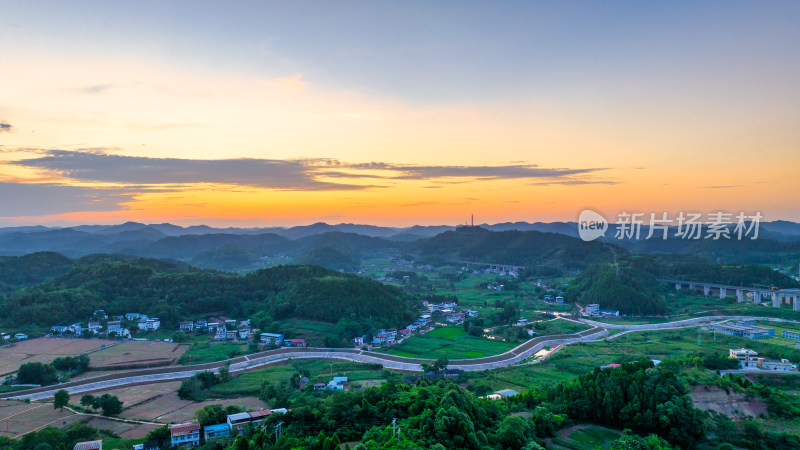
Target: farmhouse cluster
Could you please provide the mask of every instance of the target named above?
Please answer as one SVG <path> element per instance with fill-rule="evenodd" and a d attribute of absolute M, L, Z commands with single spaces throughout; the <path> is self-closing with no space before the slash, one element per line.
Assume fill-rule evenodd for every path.
<path fill-rule="evenodd" d="M 78 322 L 68 325 L 58 324 L 51 327 L 52 334 L 69 335 L 77 337 L 84 337 L 103 336 L 130 339 L 133 332 L 138 330 L 143 331 L 153 331 L 158 330 L 161 326 L 160 318 L 150 317 L 144 314 L 136 313 L 128 313 L 124 315 L 118 315 L 109 317 L 104 310 L 96 310 L 88 322 Z"/>
<path fill-rule="evenodd" d="M 401 342 L 406 338 L 418 334 L 424 334 L 434 329 L 437 324 L 462 324 L 466 318 L 478 316 L 478 312 L 473 310 L 461 309 L 456 302 L 444 302 L 436 303 L 423 301 L 422 308 L 418 311 L 422 314 L 412 323 L 400 330 L 394 328 L 377 330 L 372 336 L 367 335 L 357 336 L 352 339 L 355 348 L 370 350 L 390 346 Z"/>

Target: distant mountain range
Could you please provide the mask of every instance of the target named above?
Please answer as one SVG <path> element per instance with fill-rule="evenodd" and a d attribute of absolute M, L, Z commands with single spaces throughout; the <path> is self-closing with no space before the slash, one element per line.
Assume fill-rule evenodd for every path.
<path fill-rule="evenodd" d="M 587 255 L 586 248 L 601 248 L 579 245 L 577 222 L 531 223 L 526 222 L 483 224 L 475 228 L 447 226 L 384 227 L 369 225 L 316 223 L 309 226 L 256 228 L 213 228 L 205 225 L 184 227 L 167 223 L 151 224 L 129 222 L 119 225 L 83 225 L 66 228 L 35 226 L 0 228 L 0 256 L 17 256 L 44 251 L 58 252 L 73 259 L 102 252 L 142 257 L 180 260 L 199 267 L 240 271 L 276 264 L 265 260 L 274 257 L 285 258 L 276 263 L 316 264 L 333 269 L 354 270 L 361 258 L 372 255 L 407 254 L 432 260 L 460 259 L 481 260 L 483 255 L 495 262 L 518 264 L 542 259 L 555 252 L 569 265 L 582 265 L 579 260 Z M 796 258 L 800 247 L 800 224 L 786 221 L 760 223 L 759 239 L 755 241 L 658 239 L 659 234 L 648 240 L 618 240 L 613 238 L 618 225 L 610 224 L 605 241 L 636 253 L 692 253 L 711 259 L 721 258 L 726 262 L 787 263 Z M 451 234 L 447 232 L 471 229 L 477 233 Z M 647 237 L 648 227 L 642 227 L 641 238 Z"/>

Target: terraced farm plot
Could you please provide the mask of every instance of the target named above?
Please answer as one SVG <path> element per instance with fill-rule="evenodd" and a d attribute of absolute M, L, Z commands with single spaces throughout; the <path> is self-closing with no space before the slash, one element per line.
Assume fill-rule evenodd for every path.
<path fill-rule="evenodd" d="M 118 345 L 120 341 L 93 339 L 77 339 L 42 337 L 7 345 L 0 348 L 0 376 L 11 373 L 16 372 L 21 364 L 28 362 L 39 362 L 48 363 L 58 357 L 77 355 L 106 347 L 103 351 L 110 350 L 112 346 Z M 90 358 L 94 359 L 97 352 L 90 354 Z"/>
<path fill-rule="evenodd" d="M 0 400 L 0 436 L 17 437 L 30 432 L 38 430 L 47 426 L 64 427 L 73 422 L 80 421 L 81 417 L 70 411 L 54 409 L 51 403 L 25 403 L 20 401 L 6 400 Z"/>
<path fill-rule="evenodd" d="M 190 345 L 163 342 L 141 341 L 125 341 L 117 345 L 91 354 L 90 368 L 102 370 L 144 367 L 155 367 L 175 364 L 180 357 L 187 351 Z"/>
<path fill-rule="evenodd" d="M 229 399 L 214 399 L 201 402 L 195 402 L 188 400 L 183 400 L 178 397 L 177 392 L 157 395 L 150 399 L 146 400 L 131 408 L 124 410 L 121 416 L 130 419 L 168 423 L 180 423 L 193 420 L 195 411 L 209 405 L 220 404 L 224 406 L 233 405 L 239 406 L 249 410 L 258 410 L 267 406 L 264 402 L 254 397 L 245 397 Z"/>
<path fill-rule="evenodd" d="M 426 334 L 405 339 L 401 344 L 395 345 L 382 351 L 390 354 L 409 357 L 436 358 L 443 355 L 449 359 L 461 359 L 474 358 L 494 355 L 502 353 L 516 346 L 516 344 L 476 337 L 468 335 L 461 327 L 442 327 L 433 330 Z"/>

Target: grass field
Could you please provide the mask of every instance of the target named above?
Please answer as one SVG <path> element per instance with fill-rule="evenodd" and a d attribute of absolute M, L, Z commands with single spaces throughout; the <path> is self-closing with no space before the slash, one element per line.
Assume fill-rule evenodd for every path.
<path fill-rule="evenodd" d="M 113 346 L 120 341 L 93 339 L 75 339 L 42 337 L 0 347 L 0 376 L 16 372 L 20 365 L 27 362 L 41 362 L 48 363 L 60 356 L 72 356 L 99 349 L 103 346 Z M 93 360 L 99 352 L 95 352 L 89 356 Z M 109 348 L 103 351 L 112 350 Z"/>
<path fill-rule="evenodd" d="M 575 425 L 559 431 L 558 435 L 550 441 L 548 447 L 557 448 L 562 448 L 576 450 L 595 450 L 599 448 L 608 448 L 612 442 L 619 438 L 621 435 L 620 431 L 594 425 Z"/>
<path fill-rule="evenodd" d="M 287 319 L 280 321 L 281 328 L 287 338 L 292 338 L 305 339 L 309 346 L 313 346 L 320 347 L 324 346 L 324 339 L 326 335 L 336 335 L 335 324 L 323 322 L 297 319 Z"/>
<path fill-rule="evenodd" d="M 90 357 L 92 369 L 107 369 L 169 365 L 175 364 L 178 360 L 189 348 L 189 344 L 179 344 L 163 342 L 141 341 L 125 341 L 117 345 L 95 352 Z"/>
<path fill-rule="evenodd" d="M 183 355 L 178 362 L 183 365 L 192 364 L 200 364 L 224 360 L 245 354 L 247 350 L 247 344 L 228 342 L 207 342 L 192 345 Z"/>
<path fill-rule="evenodd" d="M 750 348 L 769 358 L 787 357 L 794 361 L 800 361 L 800 351 L 763 341 L 758 341 L 719 334 L 714 337 L 712 333 L 700 332 L 694 328 L 689 329 L 636 332 L 608 341 L 572 344 L 564 347 L 559 351 L 540 363 L 509 367 L 495 370 L 468 374 L 471 382 L 488 384 L 494 390 L 505 388 L 520 390 L 543 387 L 572 379 L 597 367 L 613 363 L 622 363 L 643 359 L 678 359 L 689 355 L 698 353 L 727 355 L 730 348 Z"/>
<path fill-rule="evenodd" d="M 424 335 L 407 338 L 402 343 L 383 350 L 387 353 L 400 356 L 434 358 L 444 356 L 450 359 L 457 359 L 474 358 L 499 354 L 513 348 L 515 344 L 471 336 L 466 333 L 460 326 L 437 328 Z"/>
<path fill-rule="evenodd" d="M 272 366 L 262 369 L 245 372 L 235 376 L 230 381 L 213 386 L 210 390 L 211 396 L 227 397 L 253 395 L 257 395 L 261 387 L 262 381 L 268 381 L 274 384 L 278 384 L 289 379 L 297 370 L 290 366 L 281 365 L 279 366 Z"/>

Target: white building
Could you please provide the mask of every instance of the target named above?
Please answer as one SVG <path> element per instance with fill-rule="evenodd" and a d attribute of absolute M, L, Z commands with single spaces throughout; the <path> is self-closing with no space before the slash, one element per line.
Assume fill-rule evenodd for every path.
<path fill-rule="evenodd" d="M 600 310 L 600 305 L 598 304 L 590 304 L 585 307 L 585 310 L 586 314 L 591 315 L 598 315 Z"/>

